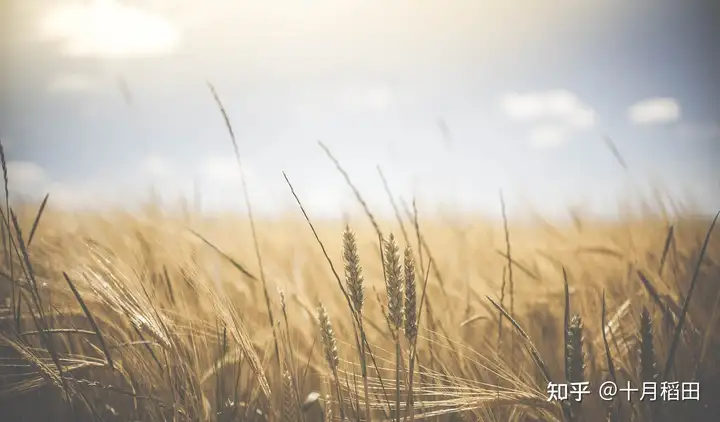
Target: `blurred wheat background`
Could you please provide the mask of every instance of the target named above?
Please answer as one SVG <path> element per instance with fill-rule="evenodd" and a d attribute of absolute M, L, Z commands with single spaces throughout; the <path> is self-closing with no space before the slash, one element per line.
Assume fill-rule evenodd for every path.
<path fill-rule="evenodd" d="M 150 204 L 143 212 L 71 214 L 46 208 L 45 200 L 37 211 L 29 204 L 3 210 L 3 326 L 2 402 L 13 420 L 185 420 L 404 420 L 408 419 L 498 420 L 670 420 L 681 417 L 712 421 L 719 389 L 717 321 L 720 302 L 717 241 L 710 242 L 714 223 L 682 213 L 674 218 L 648 212 L 622 221 L 605 222 L 575 215 L 572 224 L 485 224 L 479 219 L 426 220 L 403 203 L 395 221 L 377 221 L 371 211 L 336 222 L 287 219 L 266 222 L 241 219 L 208 220 L 189 212 L 175 217 Z M 581 402 L 548 402 L 547 383 L 590 382 L 591 389 L 608 380 L 635 384 L 675 380 L 700 382 L 701 399 L 693 402 L 603 401 L 594 393 Z"/>
<path fill-rule="evenodd" d="M 715 421 L 720 410 L 720 244 L 715 225 L 720 204 L 720 138 L 716 4 L 705 1 L 486 1 L 391 1 L 239 2 L 227 0 L 63 1 L 3 2 L 0 35 L 0 154 L 3 176 L 0 213 L 0 419 L 10 421 L 566 421 Z M 639 400 L 643 383 L 698 382 L 699 400 Z M 581 400 L 549 400 L 548 384 L 588 382 L 590 393 Z M 597 389 L 606 381 L 641 389 L 628 401 L 621 391 L 613 401 L 601 400 Z"/>

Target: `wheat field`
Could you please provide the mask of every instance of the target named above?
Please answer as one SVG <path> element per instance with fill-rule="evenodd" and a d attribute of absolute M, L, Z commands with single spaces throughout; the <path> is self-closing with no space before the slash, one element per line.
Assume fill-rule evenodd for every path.
<path fill-rule="evenodd" d="M 172 212 L 150 204 L 141 212 L 68 212 L 53 208 L 52 198 L 42 203 L 9 204 L 6 199 L 2 214 L 3 252 L 0 291 L 0 404 L 4 421 L 326 421 L 330 420 L 555 421 L 715 421 L 720 393 L 720 310 L 720 248 L 710 220 L 685 211 L 676 215 L 647 211 L 617 222 L 577 215 L 568 223 L 487 220 L 471 215 L 426 216 L 412 204 L 394 202 L 397 219 L 379 219 L 370 211 L 347 216 L 345 221 L 315 221 L 305 214 L 299 197 L 297 214 L 273 221 L 232 216 L 211 218 L 192 212 Z M 620 392 L 612 401 L 599 398 L 598 387 L 609 380 L 619 386 L 666 382 L 699 383 L 699 400 L 628 400 Z M 548 384 L 588 383 L 590 393 L 581 400 L 549 400 Z"/>

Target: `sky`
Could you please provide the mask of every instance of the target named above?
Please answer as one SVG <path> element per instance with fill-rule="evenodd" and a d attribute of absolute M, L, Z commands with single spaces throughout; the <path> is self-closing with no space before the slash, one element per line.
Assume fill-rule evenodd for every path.
<path fill-rule="evenodd" d="M 376 212 L 388 211 L 388 201 L 377 168 L 381 168 L 393 193 L 407 201 L 416 198 L 424 207 L 499 213 L 498 191 L 502 190 L 511 213 L 529 209 L 548 215 L 560 215 L 575 207 L 610 215 L 627 196 L 653 185 L 679 200 L 692 198 L 700 212 L 715 213 L 720 204 L 720 76 L 720 6 L 711 0 L 440 0 L 265 0 L 147 0 L 123 1 L 1 0 L 0 9 L 0 138 L 4 146 L 13 195 L 37 199 L 50 192 L 51 204 L 68 208 L 122 206 L 146 201 L 152 189 L 166 204 L 185 196 L 206 211 L 244 209 L 239 167 L 222 117 L 207 84 L 214 85 L 234 128 L 251 201 L 259 214 L 296 209 L 282 174 L 284 170 L 312 215 L 336 215 L 356 207 L 351 192 L 317 141 L 328 146 Z M 628 169 L 622 167 L 603 139 L 611 138 Z"/>

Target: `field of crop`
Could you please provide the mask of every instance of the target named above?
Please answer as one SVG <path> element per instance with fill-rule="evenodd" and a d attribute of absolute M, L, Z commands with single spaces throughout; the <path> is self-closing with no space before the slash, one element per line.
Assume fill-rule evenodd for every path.
<path fill-rule="evenodd" d="M 397 218 L 391 221 L 373 218 L 372 210 L 340 221 L 316 221 L 303 215 L 300 197 L 297 217 L 271 221 L 230 216 L 212 219 L 190 213 L 176 215 L 149 205 L 144 212 L 69 213 L 53 208 L 52 197 L 46 204 L 3 204 L 0 297 L 0 405 L 3 421 L 326 421 L 330 420 L 583 421 L 710 421 L 717 414 L 720 394 L 720 243 L 712 232 L 713 221 L 683 213 L 672 218 L 657 212 L 610 222 L 576 215 L 571 223 L 487 221 L 469 215 L 426 218 L 410 204 L 397 204 Z M 550 400 L 549 383 L 569 387 L 568 400 Z M 599 391 L 607 381 L 621 388 L 613 399 L 602 400 Z M 583 382 L 590 393 L 574 400 Z M 650 400 L 650 386 L 656 386 L 657 400 Z M 627 384 L 639 390 L 627 397 Z M 675 397 L 671 382 L 679 382 Z"/>

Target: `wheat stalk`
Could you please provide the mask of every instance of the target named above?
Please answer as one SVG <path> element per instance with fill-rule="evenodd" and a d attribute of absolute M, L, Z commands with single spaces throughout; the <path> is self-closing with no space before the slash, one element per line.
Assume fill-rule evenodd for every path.
<path fill-rule="evenodd" d="M 362 311 L 364 302 L 364 280 L 357 245 L 355 234 L 347 225 L 342 237 L 344 267 L 345 271 L 345 279 L 349 298 L 352 305 L 351 311 L 355 312 L 360 337 L 357 342 L 361 366 L 361 375 L 363 379 L 363 384 L 364 400 L 366 417 L 371 421 L 370 402 L 370 397 L 368 393 L 368 380 L 366 350 L 365 344 L 366 340 Z"/>
<path fill-rule="evenodd" d="M 400 381 L 401 351 L 399 330 L 403 329 L 403 318 L 404 314 L 403 305 L 403 292 L 404 288 L 399 255 L 399 248 L 392 233 L 391 232 L 383 244 L 384 266 L 386 290 L 388 305 L 388 321 L 394 337 L 396 358 L 395 374 L 396 378 L 396 391 L 395 416 L 396 422 L 400 421 Z"/>
<path fill-rule="evenodd" d="M 343 401 L 338 373 L 339 359 L 337 341 L 330 318 L 323 304 L 320 303 L 317 310 L 322 342 L 324 350 L 325 359 L 328 366 L 334 379 L 339 402 L 341 415 L 344 414 L 343 407 Z"/>
<path fill-rule="evenodd" d="M 653 334 L 652 321 L 648 310 L 644 305 L 641 312 L 639 338 L 640 337 L 639 347 L 640 363 L 640 378 L 643 383 L 657 383 L 659 377 L 659 373 L 653 340 Z M 651 409 L 650 420 L 654 419 L 658 407 L 656 402 L 650 400 L 649 405 Z"/>
<path fill-rule="evenodd" d="M 585 381 L 585 356 L 583 350 L 583 325 L 581 317 L 576 314 L 571 319 L 567 328 L 566 353 L 566 378 L 569 383 L 581 383 Z M 569 403 L 571 417 L 572 421 L 578 421 L 581 413 L 581 406 L 582 402 L 573 400 Z"/>
<path fill-rule="evenodd" d="M 408 367 L 409 374 L 407 407 L 409 414 L 410 421 L 414 421 L 413 386 L 414 368 L 416 348 L 416 343 L 418 332 L 417 290 L 416 285 L 416 276 L 414 256 L 411 246 L 407 245 L 404 251 L 404 272 L 405 312 L 405 336 L 410 349 Z"/>

